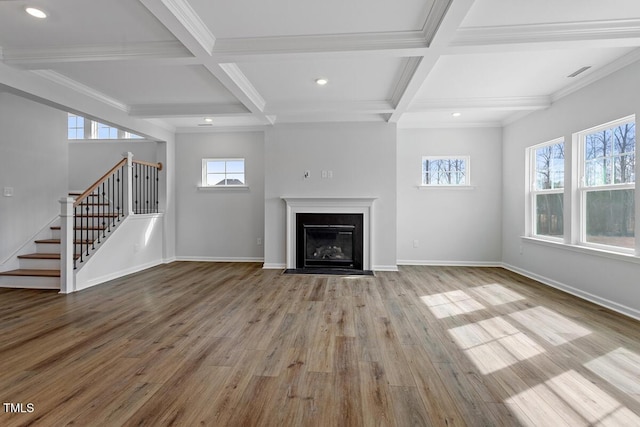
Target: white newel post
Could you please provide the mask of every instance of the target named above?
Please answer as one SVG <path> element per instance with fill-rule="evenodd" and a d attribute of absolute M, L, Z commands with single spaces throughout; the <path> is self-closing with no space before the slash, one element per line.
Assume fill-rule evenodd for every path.
<path fill-rule="evenodd" d="M 133 178 L 133 153 L 127 152 L 123 153 L 123 157 L 127 158 L 126 170 L 124 187 L 126 194 L 126 210 L 125 212 L 127 216 L 133 214 L 133 196 L 132 192 Z"/>
<path fill-rule="evenodd" d="M 69 197 L 64 197 L 60 199 L 61 209 L 60 217 L 61 223 L 61 242 L 60 293 L 67 294 L 75 291 L 74 262 L 74 203 L 74 199 Z"/>

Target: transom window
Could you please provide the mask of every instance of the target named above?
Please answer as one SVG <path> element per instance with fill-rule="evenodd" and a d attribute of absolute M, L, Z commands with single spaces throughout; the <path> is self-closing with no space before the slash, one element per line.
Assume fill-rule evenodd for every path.
<path fill-rule="evenodd" d="M 564 232 L 564 164 L 565 160 L 564 139 L 558 139 L 539 145 L 530 148 L 529 157 L 531 161 L 531 169 L 532 176 L 530 177 L 531 189 L 530 188 L 532 215 L 532 234 L 539 236 L 561 238 Z"/>
<path fill-rule="evenodd" d="M 246 186 L 245 173 L 245 160 L 242 158 L 233 158 L 229 159 L 202 159 L 202 186 L 207 186 L 211 187 L 216 186 Z"/>
<path fill-rule="evenodd" d="M 68 140 L 94 140 L 98 139 L 102 140 L 138 139 L 144 139 L 144 137 L 107 124 L 102 123 L 74 114 L 68 113 Z"/>
<path fill-rule="evenodd" d="M 591 129 L 579 133 L 581 174 L 582 178 L 579 186 L 582 223 L 580 241 L 588 244 L 614 246 L 629 249 L 635 248 L 635 168 L 636 148 L 635 121 L 633 116 Z"/>
<path fill-rule="evenodd" d="M 469 156 L 450 157 L 440 156 L 424 156 L 422 159 L 422 186 L 469 186 Z"/>

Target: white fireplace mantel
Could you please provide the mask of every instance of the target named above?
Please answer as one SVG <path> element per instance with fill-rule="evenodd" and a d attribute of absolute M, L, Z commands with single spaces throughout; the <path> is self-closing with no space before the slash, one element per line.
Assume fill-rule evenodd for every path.
<path fill-rule="evenodd" d="M 373 241 L 371 232 L 373 219 L 373 204 L 377 197 L 291 197 L 283 196 L 282 198 L 286 203 L 286 268 L 296 268 L 296 217 L 297 213 L 326 213 L 349 214 L 363 214 L 363 270 L 372 270 L 372 246 Z"/>

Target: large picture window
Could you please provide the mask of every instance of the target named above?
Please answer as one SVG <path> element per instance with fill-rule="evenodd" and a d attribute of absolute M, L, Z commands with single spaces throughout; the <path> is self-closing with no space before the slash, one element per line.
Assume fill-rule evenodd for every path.
<path fill-rule="evenodd" d="M 627 118 L 579 133 L 581 173 L 582 177 L 580 185 L 582 227 L 581 228 L 581 241 L 588 244 L 610 246 L 631 249 L 635 248 L 635 159 L 636 143 L 635 122 L 633 118 Z"/>
<path fill-rule="evenodd" d="M 562 238 L 564 233 L 564 174 L 565 152 L 563 139 L 559 139 L 536 146 L 531 147 L 529 153 L 531 164 L 530 190 L 532 214 L 532 235 L 555 238 Z"/>

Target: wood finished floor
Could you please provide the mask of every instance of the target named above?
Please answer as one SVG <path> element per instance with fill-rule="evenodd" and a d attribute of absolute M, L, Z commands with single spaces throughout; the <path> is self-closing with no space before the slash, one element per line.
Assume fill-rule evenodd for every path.
<path fill-rule="evenodd" d="M 67 296 L 45 291 L 0 289 L 0 398 L 3 402 L 35 405 L 32 413 L 0 413 L 0 425 L 151 426 L 413 426 L 519 426 L 640 425 L 640 323 L 498 268 L 401 267 L 399 272 L 377 273 L 375 277 L 352 277 L 284 275 L 255 264 L 224 264 L 175 262 Z"/>

